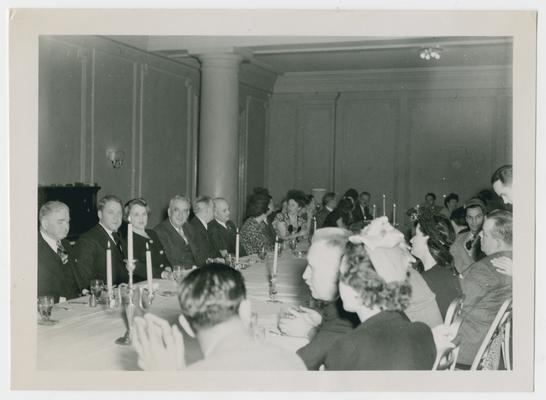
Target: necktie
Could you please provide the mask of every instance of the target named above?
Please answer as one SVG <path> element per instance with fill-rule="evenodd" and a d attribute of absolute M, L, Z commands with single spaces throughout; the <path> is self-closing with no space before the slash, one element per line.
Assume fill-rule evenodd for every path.
<path fill-rule="evenodd" d="M 177 231 L 183 239 L 186 244 L 187 244 L 187 240 L 185 236 L 182 228 L 177 228 Z"/>
<path fill-rule="evenodd" d="M 121 238 L 118 232 L 112 232 L 112 236 L 114 240 L 115 244 L 119 251 L 123 254 L 123 249 L 121 241 Z"/>
<path fill-rule="evenodd" d="M 66 264 L 68 261 L 68 254 L 65 249 L 60 240 L 57 243 L 57 253 L 59 256 L 62 262 L 62 264 Z"/>

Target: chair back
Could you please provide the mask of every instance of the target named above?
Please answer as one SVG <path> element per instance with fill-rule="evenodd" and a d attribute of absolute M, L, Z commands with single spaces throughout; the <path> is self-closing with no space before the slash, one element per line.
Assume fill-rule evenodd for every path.
<path fill-rule="evenodd" d="M 501 306 L 486 335 L 472 363 L 471 370 L 484 369 L 498 369 L 498 364 L 502 355 L 506 369 L 510 370 L 512 368 L 511 363 L 511 340 L 512 298 L 506 300 Z"/>
<path fill-rule="evenodd" d="M 461 324 L 462 320 L 460 316 L 460 312 L 462 307 L 462 297 L 458 297 L 452 301 L 446 313 L 444 321 L 444 325 L 448 327 L 453 338 L 455 337 Z M 454 370 L 455 368 L 460 346 L 455 346 L 453 347 L 447 348 L 438 353 L 434 364 L 431 370 Z"/>

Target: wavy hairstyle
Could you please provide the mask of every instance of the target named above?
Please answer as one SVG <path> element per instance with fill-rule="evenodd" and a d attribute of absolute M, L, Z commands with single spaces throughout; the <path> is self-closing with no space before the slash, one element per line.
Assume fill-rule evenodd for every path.
<path fill-rule="evenodd" d="M 455 233 L 452 225 L 448 219 L 442 215 L 438 214 L 426 209 L 424 209 L 419 215 L 417 219 L 414 223 L 415 227 L 419 226 L 423 234 L 429 237 L 427 244 L 430 252 L 437 264 L 443 267 L 454 269 L 454 262 L 453 257 L 450 252 L 450 248 L 455 240 Z M 418 260 L 417 270 L 421 270 L 423 264 Z"/>
<path fill-rule="evenodd" d="M 408 307 L 411 298 L 412 290 L 409 280 L 409 270 L 404 281 L 396 281 L 387 283 L 378 273 L 374 267 L 366 250 L 364 245 L 360 243 L 354 243 L 349 241 L 346 246 L 345 251 L 345 255 L 340 272 L 340 281 L 354 289 L 360 296 L 363 305 L 369 308 L 377 307 L 381 310 L 402 311 Z"/>

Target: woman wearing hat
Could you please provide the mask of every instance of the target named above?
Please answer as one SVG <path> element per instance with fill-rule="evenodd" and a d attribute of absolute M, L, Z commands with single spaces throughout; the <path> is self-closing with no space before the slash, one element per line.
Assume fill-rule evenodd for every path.
<path fill-rule="evenodd" d="M 357 314 L 361 322 L 355 329 L 338 340 L 328 352 L 324 367 L 329 370 L 430 370 L 436 357 L 436 349 L 431 329 L 423 322 L 411 322 L 403 311 L 409 306 L 412 293 L 408 268 L 410 256 L 404 246 L 402 234 L 389 225 L 376 220 L 359 235 L 351 237 L 341 266 L 339 287 L 344 309 Z"/>

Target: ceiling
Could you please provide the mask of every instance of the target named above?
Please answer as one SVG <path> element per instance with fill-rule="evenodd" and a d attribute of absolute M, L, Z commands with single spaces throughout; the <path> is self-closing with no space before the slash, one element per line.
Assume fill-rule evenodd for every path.
<path fill-rule="evenodd" d="M 165 36 L 110 36 L 109 39 L 186 64 L 199 67 L 199 63 L 196 55 L 211 52 L 232 52 L 242 55 L 247 62 L 279 75 L 296 72 L 345 71 L 376 69 L 410 69 L 436 66 L 441 67 L 466 67 L 490 65 L 507 66 L 512 65 L 512 39 L 508 37 L 376 37 L 365 38 L 361 37 L 257 37 L 247 36 L 243 37 Z M 441 48 L 441 58 L 437 60 L 422 60 L 419 56 L 419 51 L 424 47 Z"/>

